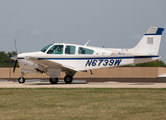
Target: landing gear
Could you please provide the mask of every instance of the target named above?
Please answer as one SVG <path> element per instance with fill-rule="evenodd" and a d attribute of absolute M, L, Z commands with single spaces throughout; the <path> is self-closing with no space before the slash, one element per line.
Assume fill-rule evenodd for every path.
<path fill-rule="evenodd" d="M 18 78 L 18 82 L 20 83 L 24 83 L 25 82 L 25 78 L 23 76 L 25 75 L 24 72 L 21 72 L 21 74 L 22 74 L 20 78 Z"/>
<path fill-rule="evenodd" d="M 20 77 L 18 80 L 19 83 L 24 83 L 25 82 L 25 78 L 24 77 Z"/>
<path fill-rule="evenodd" d="M 57 76 L 57 78 L 51 78 L 51 76 L 49 80 L 51 84 L 57 84 L 59 80 Z"/>
<path fill-rule="evenodd" d="M 68 84 L 72 83 L 73 79 L 73 77 L 69 75 L 66 75 L 64 78 L 65 83 Z"/>

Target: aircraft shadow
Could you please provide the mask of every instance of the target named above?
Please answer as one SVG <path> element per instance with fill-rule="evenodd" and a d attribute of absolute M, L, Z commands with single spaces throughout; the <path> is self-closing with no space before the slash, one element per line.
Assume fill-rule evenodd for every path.
<path fill-rule="evenodd" d="M 61 83 L 53 84 L 41 82 L 42 83 L 32 83 L 27 85 L 51 85 L 49 86 L 53 85 L 57 85 L 55 86 L 60 85 L 65 85 L 78 84 L 88 84 L 86 83 L 80 83 L 82 82 L 78 83 L 70 83 L 72 84 Z"/>

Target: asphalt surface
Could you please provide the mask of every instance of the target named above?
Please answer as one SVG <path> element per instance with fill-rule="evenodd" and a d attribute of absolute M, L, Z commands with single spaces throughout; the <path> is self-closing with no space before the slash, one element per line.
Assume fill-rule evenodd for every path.
<path fill-rule="evenodd" d="M 50 84 L 50 82 L 45 82 L 41 80 L 28 80 L 23 84 L 21 84 L 17 82 L 10 81 L 4 80 L 0 80 L 0 88 L 166 88 L 166 83 L 128 83 L 124 82 L 126 83 L 118 82 L 91 82 L 87 83 L 86 81 L 75 80 L 70 84 L 65 84 L 65 82 L 63 81 L 59 81 L 58 84 Z"/>

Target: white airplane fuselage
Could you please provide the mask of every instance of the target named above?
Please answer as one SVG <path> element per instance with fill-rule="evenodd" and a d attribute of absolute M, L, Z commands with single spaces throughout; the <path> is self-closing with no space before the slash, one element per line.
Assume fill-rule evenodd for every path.
<path fill-rule="evenodd" d="M 48 67 L 51 67 L 51 65 L 45 66 L 42 68 L 43 67 L 39 65 L 26 59 L 26 57 L 37 57 L 39 61 L 40 60 L 46 59 L 51 61 L 56 62 L 63 64 L 72 66 L 74 68 L 79 68 L 80 71 L 96 69 L 101 68 L 109 67 L 122 66 L 127 65 L 140 63 L 144 62 L 148 62 L 160 59 L 161 57 L 157 55 L 143 56 L 135 54 L 126 50 L 120 49 L 115 50 L 115 49 L 110 50 L 112 49 L 107 50 L 106 48 L 93 48 L 94 52 L 92 55 L 88 55 L 82 54 L 81 55 L 77 53 L 73 55 L 68 55 L 64 54 L 58 55 L 60 54 L 50 54 L 44 53 L 40 51 L 38 52 L 22 53 L 17 56 L 18 58 L 20 68 L 30 70 L 33 72 L 35 72 L 35 68 L 41 67 L 41 69 L 42 69 L 46 72 Z M 72 45 L 71 44 L 68 44 L 60 43 L 56 45 L 69 45 Z M 76 49 L 77 52 L 78 45 L 73 45 L 73 43 L 72 46 L 77 46 Z M 87 48 L 91 48 L 92 50 L 92 47 L 85 47 Z M 81 46 L 84 47 L 86 46 Z"/>

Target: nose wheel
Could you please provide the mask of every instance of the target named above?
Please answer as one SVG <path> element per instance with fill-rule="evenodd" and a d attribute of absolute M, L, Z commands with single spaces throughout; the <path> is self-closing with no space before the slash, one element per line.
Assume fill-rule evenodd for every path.
<path fill-rule="evenodd" d="M 21 72 L 21 74 L 22 74 L 20 78 L 18 78 L 18 82 L 20 83 L 24 83 L 25 82 L 25 78 L 23 76 L 25 75 L 24 72 Z"/>
<path fill-rule="evenodd" d="M 24 83 L 25 82 L 25 78 L 24 77 L 20 77 L 18 80 L 19 83 Z"/>

